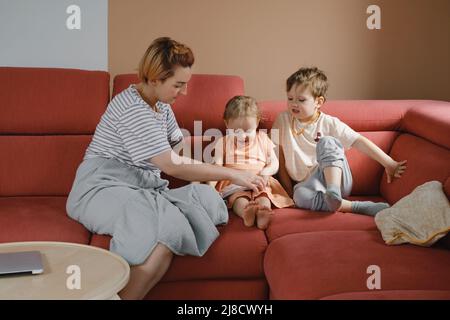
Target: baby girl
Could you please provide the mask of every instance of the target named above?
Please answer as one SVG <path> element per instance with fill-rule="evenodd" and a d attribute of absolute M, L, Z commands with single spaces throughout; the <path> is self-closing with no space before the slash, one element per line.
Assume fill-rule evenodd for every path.
<path fill-rule="evenodd" d="M 265 189 L 257 192 L 237 186 L 226 180 L 211 183 L 227 202 L 228 208 L 232 208 L 235 213 L 243 219 L 245 226 L 250 227 L 256 223 L 258 228 L 264 230 L 269 226 L 272 213 L 272 204 L 278 208 L 293 206 L 295 204 L 278 181 L 271 176 L 278 172 L 279 163 L 275 151 L 275 146 L 266 133 L 257 130 L 261 116 L 255 99 L 247 96 L 236 96 L 227 103 L 223 117 L 227 130 L 227 135 L 216 142 L 214 160 L 215 164 L 241 170 L 250 171 L 263 177 L 265 182 Z"/>

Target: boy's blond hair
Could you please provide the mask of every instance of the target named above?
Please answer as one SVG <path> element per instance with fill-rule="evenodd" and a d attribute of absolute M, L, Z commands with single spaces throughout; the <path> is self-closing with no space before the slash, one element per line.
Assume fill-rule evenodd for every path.
<path fill-rule="evenodd" d="M 261 114 L 257 104 L 256 99 L 249 96 L 235 96 L 229 100 L 226 105 L 223 117 L 224 120 L 227 121 L 231 119 L 235 119 L 241 117 L 255 117 L 260 121 Z"/>
<path fill-rule="evenodd" d="M 174 67 L 178 66 L 187 67 L 191 67 L 194 62 L 194 57 L 190 48 L 185 45 L 178 42 L 167 37 L 162 37 L 154 40 L 150 45 L 141 59 L 138 68 L 138 76 L 141 81 L 145 83 L 152 80 L 160 80 L 164 81 L 168 78 L 174 75 Z"/>
<path fill-rule="evenodd" d="M 286 83 L 287 87 L 287 91 L 290 91 L 293 86 L 303 85 L 310 90 L 312 95 L 314 98 L 323 97 L 325 100 L 328 86 L 327 78 L 323 71 L 320 70 L 316 67 L 306 68 L 308 67 L 302 67 L 294 73 L 288 78 Z"/>

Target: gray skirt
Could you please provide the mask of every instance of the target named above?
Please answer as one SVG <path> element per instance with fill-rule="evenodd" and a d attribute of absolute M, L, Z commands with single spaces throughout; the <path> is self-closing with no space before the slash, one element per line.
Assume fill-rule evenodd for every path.
<path fill-rule="evenodd" d="M 175 189 L 168 189 L 168 181 L 160 178 L 151 171 L 127 165 L 117 160 L 98 157 L 85 160 L 80 164 L 70 193 L 68 197 L 66 208 L 69 216 L 82 224 L 93 233 L 112 236 L 109 250 L 125 258 L 130 265 L 143 264 L 158 242 L 166 245 L 174 254 L 202 256 L 219 235 L 216 225 L 228 223 L 228 210 L 223 200 L 212 187 L 202 184 L 193 184 Z"/>

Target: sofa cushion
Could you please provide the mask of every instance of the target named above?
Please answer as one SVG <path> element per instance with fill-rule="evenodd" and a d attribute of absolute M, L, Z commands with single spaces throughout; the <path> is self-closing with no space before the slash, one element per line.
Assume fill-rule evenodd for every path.
<path fill-rule="evenodd" d="M 66 213 L 66 197 L 2 197 L 0 200 L 0 224 L 1 228 L 0 237 L 0 242 L 39 241 L 56 241 L 88 244 L 90 239 L 90 232 L 82 225 L 76 221 L 69 218 Z"/>
<path fill-rule="evenodd" d="M 401 126 L 402 120 L 408 110 L 423 102 L 419 100 L 329 100 L 320 108 L 323 112 L 332 116 L 337 117 L 351 127 L 356 131 L 393 131 L 398 130 Z M 258 103 L 262 111 L 263 121 L 262 126 L 266 128 L 270 129 L 277 115 L 281 112 L 286 110 L 287 106 L 286 101 L 262 101 Z"/>
<path fill-rule="evenodd" d="M 392 205 L 405 196 L 411 193 L 416 187 L 429 181 L 436 180 L 444 184 L 450 175 L 450 150 L 446 148 L 436 145 L 422 138 L 407 134 L 402 134 L 395 141 L 389 156 L 398 161 L 407 160 L 407 168 L 400 179 L 395 179 L 388 185 L 385 172 L 383 175 L 380 186 L 380 194 Z"/>
<path fill-rule="evenodd" d="M 413 134 L 421 137 L 441 146 L 450 149 L 450 135 L 448 134 L 450 126 L 450 102 L 438 101 L 424 101 L 419 105 L 411 109 L 406 113 L 402 123 L 402 130 L 406 131 Z"/>
<path fill-rule="evenodd" d="M 318 231 L 362 230 L 377 230 L 373 217 L 365 215 L 339 212 L 334 213 L 326 212 L 317 212 L 296 208 L 285 208 L 281 209 L 275 209 L 271 222 L 266 232 L 269 243 L 286 235 L 296 233 L 304 233 Z M 380 197 L 349 197 L 350 200 L 378 201 L 385 201 Z"/>
<path fill-rule="evenodd" d="M 0 159 L 0 196 L 53 195 L 67 195 L 74 179 L 75 173 L 98 122 L 109 101 L 109 76 L 108 72 L 50 68 L 22 68 L 0 67 L 0 147 L 3 155 Z M 27 90 L 23 90 L 25 82 Z"/>
<path fill-rule="evenodd" d="M 351 194 L 355 196 L 361 195 L 366 196 L 375 196 L 380 194 L 379 185 L 384 172 L 384 167 L 380 164 L 355 148 L 348 149 L 345 154 L 351 170 L 353 180 L 353 184 Z M 386 153 L 389 153 L 394 142 L 398 135 L 398 132 L 388 131 L 378 131 L 374 132 L 361 132 L 362 135 L 370 140 Z"/>
<path fill-rule="evenodd" d="M 184 96 L 180 96 L 173 105 L 172 108 L 176 116 L 179 127 L 188 130 L 191 135 L 201 136 L 205 130 L 214 128 L 224 132 L 225 128 L 222 116 L 227 102 L 231 98 L 236 95 L 240 95 L 244 94 L 243 79 L 237 76 L 215 75 L 207 75 L 193 74 L 188 84 L 188 94 Z M 134 74 L 117 75 L 114 79 L 114 83 L 113 96 L 127 88 L 132 83 L 137 83 L 139 78 Z M 195 132 L 194 130 L 194 121 L 198 122 Z"/>
<path fill-rule="evenodd" d="M 91 139 L 91 135 L 69 136 L 0 136 L 0 150 L 2 150 L 2 155 L 0 158 L 0 196 L 54 195 L 63 196 L 68 194 L 74 181 L 76 171 L 82 160 L 85 151 Z"/>
<path fill-rule="evenodd" d="M 367 285 L 368 279 L 372 276 L 372 272 L 368 272 L 368 267 L 374 265 L 380 268 L 380 282 L 381 290 L 439 290 L 450 291 L 450 274 L 447 269 L 450 264 L 450 252 L 440 248 L 424 248 L 411 245 L 391 246 L 385 245 L 378 231 L 323 231 L 288 235 L 275 240 L 269 244 L 264 261 L 264 268 L 270 289 L 270 298 L 275 299 L 318 299 L 337 294 L 356 292 L 375 292 L 368 289 Z"/>
<path fill-rule="evenodd" d="M 0 134 L 92 134 L 109 100 L 109 73 L 102 71 L 91 71 L 70 69 L 48 68 L 34 68 L 0 67 Z"/>
<path fill-rule="evenodd" d="M 252 279 L 263 278 L 263 258 L 265 250 L 267 246 L 267 240 L 263 232 L 255 227 L 249 229 L 243 225 L 242 219 L 230 212 L 230 217 L 228 225 L 218 227 L 220 235 L 211 246 L 203 257 L 185 256 L 175 256 L 168 271 L 162 280 L 164 282 L 186 280 L 213 279 L 227 279 L 231 278 Z M 91 245 L 109 249 L 109 242 L 112 237 L 99 235 L 93 235 Z"/>

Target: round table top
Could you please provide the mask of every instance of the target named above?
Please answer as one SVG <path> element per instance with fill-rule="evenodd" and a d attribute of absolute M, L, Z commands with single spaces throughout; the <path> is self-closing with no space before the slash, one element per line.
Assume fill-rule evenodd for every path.
<path fill-rule="evenodd" d="M 28 274 L 0 275 L 0 299 L 78 299 L 109 299 L 114 297 L 127 283 L 129 279 L 130 268 L 127 262 L 119 256 L 106 250 L 92 246 L 72 243 L 58 242 L 15 242 L 13 243 L 0 243 L 0 253 L 31 251 L 40 251 L 44 269 L 43 273 L 34 275 Z M 79 290 L 76 284 L 80 284 Z"/>

